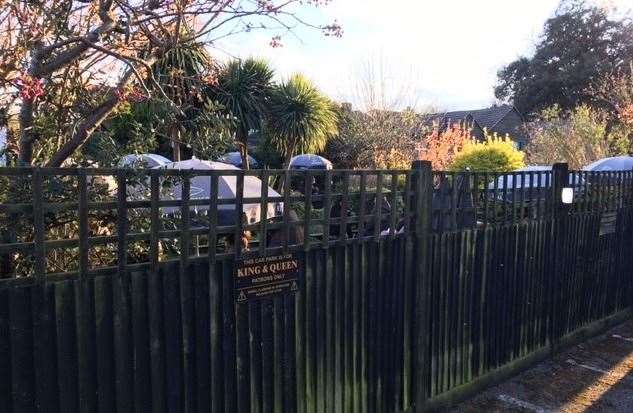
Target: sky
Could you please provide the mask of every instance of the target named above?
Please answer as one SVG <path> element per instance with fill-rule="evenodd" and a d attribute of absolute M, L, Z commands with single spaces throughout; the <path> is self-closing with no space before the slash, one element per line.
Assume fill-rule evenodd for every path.
<path fill-rule="evenodd" d="M 270 48 L 271 33 L 257 32 L 231 38 L 219 44 L 218 54 L 243 58 L 253 56 L 267 59 L 276 70 L 280 80 L 300 71 L 313 80 L 323 92 L 338 101 L 350 102 L 356 107 L 363 107 L 366 94 L 358 93 L 359 79 L 367 79 L 368 69 L 374 74 L 375 84 L 385 84 L 386 104 L 399 107 L 413 106 L 420 110 L 429 108 L 440 110 L 472 109 L 487 106 L 495 102 L 493 90 L 498 70 L 518 57 L 531 54 L 546 19 L 553 14 L 558 4 L 558 0 L 335 0 L 323 9 L 302 12 L 302 17 L 314 23 L 337 21 L 345 28 L 343 38 L 326 38 L 313 29 L 297 28 L 294 36 L 285 36 L 281 48 Z M 602 2 L 628 4 L 629 0 L 595 0 Z"/>

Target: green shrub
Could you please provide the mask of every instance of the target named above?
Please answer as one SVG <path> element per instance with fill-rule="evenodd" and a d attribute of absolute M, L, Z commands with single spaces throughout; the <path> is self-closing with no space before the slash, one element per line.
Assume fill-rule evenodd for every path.
<path fill-rule="evenodd" d="M 616 122 L 610 127 L 609 115 L 604 111 L 585 105 L 581 105 L 565 113 L 557 106 L 550 107 L 540 112 L 535 120 L 528 124 L 528 130 L 531 137 L 526 150 L 530 164 L 541 164 L 550 165 L 557 162 L 565 162 L 569 164 L 570 169 L 578 170 L 599 159 L 612 156 L 626 155 L 629 149 L 630 142 L 628 135 L 632 128 L 623 122 Z"/>
<path fill-rule="evenodd" d="M 455 157 L 449 169 L 453 171 L 462 171 L 469 170 L 475 172 L 479 171 L 484 172 L 506 172 L 518 169 L 524 167 L 524 153 L 515 148 L 513 141 L 508 137 L 502 138 L 494 134 L 486 136 L 486 140 L 482 142 L 474 140 L 467 143 L 463 148 Z"/>

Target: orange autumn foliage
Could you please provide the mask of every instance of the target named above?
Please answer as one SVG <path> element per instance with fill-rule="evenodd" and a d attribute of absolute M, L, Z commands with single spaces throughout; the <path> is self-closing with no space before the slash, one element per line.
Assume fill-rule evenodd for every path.
<path fill-rule="evenodd" d="M 434 170 L 447 170 L 454 158 L 456 154 L 460 152 L 466 143 L 473 139 L 471 133 L 471 129 L 459 124 L 449 124 L 445 130 L 440 130 L 439 125 L 435 124 L 432 131 L 424 137 L 418 149 L 418 158 L 421 160 L 427 160 L 432 162 L 432 166 Z"/>
<path fill-rule="evenodd" d="M 633 126 L 633 103 L 629 103 L 629 104 L 623 107 L 620 111 L 619 115 L 620 119 L 624 124 L 629 126 Z"/>
<path fill-rule="evenodd" d="M 411 163 L 411 155 L 395 148 L 391 148 L 387 150 L 376 150 L 373 157 L 376 168 L 381 169 L 398 169 L 402 170 L 410 168 Z"/>

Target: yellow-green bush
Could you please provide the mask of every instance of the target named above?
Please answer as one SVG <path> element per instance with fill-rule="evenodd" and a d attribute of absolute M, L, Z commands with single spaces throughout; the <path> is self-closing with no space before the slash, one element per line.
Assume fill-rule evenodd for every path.
<path fill-rule="evenodd" d="M 455 156 L 453 162 L 449 168 L 454 171 L 462 171 L 466 170 L 475 171 L 506 172 L 518 169 L 524 167 L 524 153 L 516 148 L 512 140 L 508 137 L 503 138 L 495 134 L 486 134 L 486 139 L 482 142 L 474 140 L 470 141 L 464 145 L 463 149 Z"/>

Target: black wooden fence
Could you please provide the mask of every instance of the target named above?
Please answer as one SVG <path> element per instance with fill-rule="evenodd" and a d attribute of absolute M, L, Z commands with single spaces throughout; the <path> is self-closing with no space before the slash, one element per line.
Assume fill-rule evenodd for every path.
<path fill-rule="evenodd" d="M 455 402 L 630 314 L 633 285 L 633 172 L 627 171 L 608 173 L 569 172 L 563 164 L 550 171 L 498 174 L 432 172 L 427 163 L 417 163 L 411 171 L 212 171 L 72 169 L 0 169 L 6 201 L 0 205 L 2 277 L 0 291 L 0 412 L 215 411 L 394 411 L 434 409 Z M 239 259 L 279 253 L 293 253 L 300 258 L 302 273 L 297 293 L 236 305 L 233 274 Z M 283 186 L 278 197 L 264 184 L 256 197 L 246 191 L 254 177 Z M 237 219 L 227 211 L 241 211 L 259 205 L 260 216 Z M 568 207 L 560 200 L 562 187 L 572 187 L 576 201 Z M 238 194 L 232 197 L 219 194 L 220 180 L 229 180 Z M 201 181 L 208 180 L 210 193 L 196 192 Z"/>

